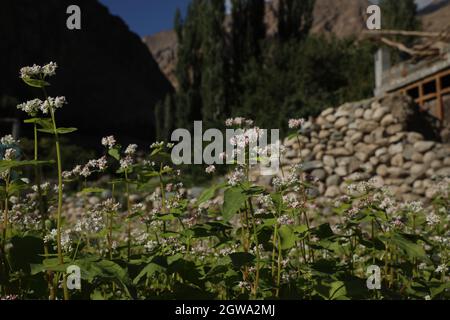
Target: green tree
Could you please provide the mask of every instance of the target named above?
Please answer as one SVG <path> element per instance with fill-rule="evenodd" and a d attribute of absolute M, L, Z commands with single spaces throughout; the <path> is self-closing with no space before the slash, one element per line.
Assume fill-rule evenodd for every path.
<path fill-rule="evenodd" d="M 417 16 L 417 6 L 414 0 L 380 0 L 380 6 L 382 14 L 382 29 L 403 30 L 421 30 L 421 23 Z M 392 60 L 394 64 L 409 57 L 405 53 L 393 52 L 392 55 Z M 415 39 L 410 37 L 396 36 L 394 40 L 400 41 L 408 46 L 412 45 Z"/>
<path fill-rule="evenodd" d="M 176 69 L 176 75 L 179 83 L 179 87 L 176 99 L 176 122 L 178 127 L 182 127 L 191 128 L 194 120 L 201 120 L 201 114 L 202 102 L 200 93 L 202 62 L 201 56 L 202 40 L 202 20 L 204 16 L 203 7 L 204 9 L 204 0 L 193 0 L 190 4 L 187 11 L 187 15 L 182 24 L 182 30 L 179 24 L 181 23 L 180 18 L 176 18 L 176 26 L 178 29 L 178 61 Z"/>
<path fill-rule="evenodd" d="M 222 119 L 228 112 L 228 92 L 229 82 L 228 65 L 226 53 L 226 33 L 224 28 L 225 12 L 225 5 L 223 0 L 210 0 L 205 2 L 205 15 L 203 21 L 202 62 L 201 96 L 203 109 L 202 110 L 202 118 L 207 127 L 218 127 L 223 123 Z"/>
<path fill-rule="evenodd" d="M 278 33 L 281 40 L 286 41 L 291 38 L 294 38 L 298 40 L 302 40 L 308 35 L 313 23 L 313 11 L 315 3 L 315 0 L 304 0 L 300 1 L 296 0 L 279 0 L 278 17 Z"/>

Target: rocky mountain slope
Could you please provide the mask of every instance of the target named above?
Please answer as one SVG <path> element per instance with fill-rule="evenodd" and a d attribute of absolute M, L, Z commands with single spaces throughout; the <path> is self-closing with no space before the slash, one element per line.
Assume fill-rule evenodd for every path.
<path fill-rule="evenodd" d="M 40 91 L 27 88 L 19 78 L 19 68 L 26 65 L 43 64 L 53 60 L 59 64 L 57 76 L 51 79 L 52 85 L 49 90 L 50 95 L 65 95 L 69 103 L 57 115 L 61 126 L 77 126 L 84 135 L 78 137 L 83 144 L 97 145 L 102 135 L 115 134 L 119 138 L 133 141 L 138 140 L 150 143 L 153 136 L 153 107 L 156 102 L 164 97 L 172 88 L 148 50 L 139 37 L 130 31 L 124 22 L 119 18 L 111 15 L 108 10 L 96 0 L 48 0 L 44 1 L 26 0 L 3 0 L 0 12 L 0 68 L 2 72 L 0 79 L 0 96 L 14 97 L 21 101 L 40 95 Z M 78 4 L 82 9 L 81 16 L 82 30 L 68 30 L 66 26 L 66 8 L 72 4 Z"/>
<path fill-rule="evenodd" d="M 311 31 L 315 34 L 335 35 L 340 38 L 344 37 L 353 36 L 359 37 L 365 26 L 365 13 L 366 9 L 370 3 L 368 0 L 316 0 L 314 12 L 314 23 Z M 177 42 L 175 33 L 171 30 L 146 37 L 143 39 L 163 72 L 176 88 L 176 79 L 174 74 L 174 70 L 176 62 L 176 52 Z M 450 0 L 435 0 L 424 9 L 420 15 L 425 31 L 437 31 L 450 26 Z M 276 33 L 276 9 L 278 0 L 273 0 L 268 3 L 267 8 L 266 21 L 269 35 Z"/>
<path fill-rule="evenodd" d="M 450 0 L 440 0 L 438 1 L 434 1 L 420 13 L 421 18 L 424 30 L 431 31 L 440 31 L 446 28 L 450 27 Z"/>
<path fill-rule="evenodd" d="M 160 69 L 169 80 L 175 88 L 177 85 L 177 81 L 174 72 L 176 61 L 177 41 L 177 37 L 175 31 L 170 30 L 168 31 L 163 31 L 151 36 L 144 37 L 143 41 L 148 47 L 154 58 L 157 62 L 160 68 Z"/>

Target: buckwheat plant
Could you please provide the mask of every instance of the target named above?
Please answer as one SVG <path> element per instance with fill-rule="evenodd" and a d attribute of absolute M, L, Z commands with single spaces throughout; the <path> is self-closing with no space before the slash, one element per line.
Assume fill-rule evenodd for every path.
<path fill-rule="evenodd" d="M 173 144 L 165 142 L 123 146 L 113 135 L 101 139 L 102 154 L 63 172 L 59 137 L 76 129 L 57 127 L 56 113 L 65 103 L 64 97 L 47 97 L 48 79 L 56 73 L 56 64 L 23 68 L 20 74 L 25 83 L 42 91 L 42 97 L 17 106 L 29 115 L 27 122 L 34 126 L 34 155 L 30 156 L 12 136 L 6 136 L 0 139 L 0 299 L 121 299 L 229 299 L 368 300 L 372 299 L 441 300 L 450 298 L 449 268 L 450 179 L 436 176 L 432 189 L 434 200 L 429 203 L 401 201 L 377 180 L 365 181 L 355 175 L 355 181 L 346 181 L 346 195 L 326 200 L 318 197 L 319 181 L 307 173 L 299 152 L 297 166 L 286 166 L 282 153 L 290 146 L 280 146 L 281 171 L 261 185 L 255 183 L 259 161 L 249 161 L 257 154 L 266 154 L 253 147 L 261 132 L 252 120 L 239 117 L 226 120 L 226 126 L 241 129 L 230 141 L 235 148 L 233 154 L 220 155 L 226 161 L 230 171 L 223 175 L 211 164 L 203 174 L 211 180 L 201 187 L 193 186 L 190 177 L 172 163 L 170 154 Z M 57 177 L 45 177 L 39 168 L 54 163 L 42 158 L 38 142 L 39 134 L 51 134 L 55 138 Z M 301 119 L 292 119 L 286 125 L 295 132 L 291 135 L 301 149 L 309 124 Z M 65 280 L 67 267 L 76 265 L 81 269 L 81 289 L 68 291 Z M 368 273 L 374 265 L 381 269 L 381 290 L 372 290 L 367 287 Z M 34 167 L 34 175 L 23 168 Z M 236 161 L 235 155 L 246 161 Z"/>
<path fill-rule="evenodd" d="M 58 176 L 58 188 L 57 221 L 57 231 L 56 238 L 58 257 L 60 264 L 64 266 L 64 259 L 61 244 L 62 210 L 63 198 L 63 189 L 62 164 L 59 135 L 76 131 L 76 128 L 58 128 L 55 115 L 56 110 L 61 108 L 66 104 L 66 100 L 65 96 L 53 97 L 48 96 L 46 88 L 50 85 L 48 78 L 56 74 L 57 64 L 51 61 L 49 64 L 42 66 L 34 65 L 31 67 L 25 67 L 20 70 L 20 77 L 28 86 L 41 89 L 44 100 L 36 99 L 26 102 L 17 106 L 17 108 L 25 112 L 32 117 L 26 122 L 34 124 L 34 144 L 35 148 L 34 157 L 36 162 L 38 159 L 38 140 L 37 131 L 45 133 L 53 134 L 55 139 L 56 156 L 56 160 Z M 67 289 L 65 280 L 63 281 L 64 293 L 64 298 L 68 299 L 69 295 Z M 37 115 L 45 116 L 42 118 L 36 118 Z M 38 185 L 41 180 L 37 178 Z M 41 128 L 37 129 L 38 124 Z"/>

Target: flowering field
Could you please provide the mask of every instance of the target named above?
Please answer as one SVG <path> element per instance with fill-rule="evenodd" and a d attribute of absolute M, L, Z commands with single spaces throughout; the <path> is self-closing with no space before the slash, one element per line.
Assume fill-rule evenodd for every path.
<path fill-rule="evenodd" d="M 171 163 L 171 143 L 154 143 L 145 154 L 140 153 L 136 145 L 123 146 L 112 136 L 103 138 L 104 156 L 72 168 L 65 168 L 61 153 L 60 137 L 77 129 L 57 127 L 57 110 L 66 104 L 65 97 L 51 97 L 47 95 L 48 80 L 56 73 L 57 64 L 51 63 L 45 66 L 26 67 L 21 70 L 21 77 L 26 85 L 36 88 L 43 98 L 23 103 L 17 107 L 30 116 L 26 123 L 35 129 L 35 152 L 32 156 L 20 154 L 20 143 L 9 136 L 2 137 L 0 145 L 0 198 L 1 202 L 0 295 L 3 299 L 284 299 L 330 300 L 339 299 L 449 299 L 449 227 L 450 181 L 446 179 L 436 180 L 434 201 L 428 204 L 418 202 L 400 203 L 384 188 L 376 185 L 370 181 L 348 185 L 348 195 L 335 200 L 329 209 L 316 204 L 312 191 L 316 181 L 302 171 L 301 164 L 273 179 L 272 186 L 256 186 L 249 180 L 251 165 L 234 165 L 224 181 L 218 175 L 218 168 L 209 165 L 205 170 L 215 182 L 196 198 L 183 184 L 183 173 Z M 250 136 L 258 130 L 249 119 L 228 119 L 227 126 L 244 128 L 244 136 L 236 137 L 238 148 L 246 154 Z M 56 159 L 41 159 L 37 141 L 41 135 L 52 135 L 55 141 Z M 57 177 L 43 176 L 43 166 L 56 166 Z M 302 120 L 291 119 L 288 125 L 294 131 L 301 126 Z M 324 218 L 321 210 L 331 210 L 333 214 L 330 220 Z"/>

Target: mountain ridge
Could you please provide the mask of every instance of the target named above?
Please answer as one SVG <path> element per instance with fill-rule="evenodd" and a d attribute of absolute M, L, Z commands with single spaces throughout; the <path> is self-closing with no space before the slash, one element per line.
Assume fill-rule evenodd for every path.
<path fill-rule="evenodd" d="M 353 36 L 357 38 L 361 36 L 362 32 L 365 28 L 365 12 L 367 7 L 372 3 L 368 0 L 325 0 L 317 0 L 314 10 L 314 22 L 311 31 L 314 34 L 329 36 L 332 35 L 341 38 Z M 175 32 L 172 30 L 166 30 L 159 33 L 144 37 L 143 40 L 158 63 L 161 70 L 176 89 L 177 85 L 175 73 L 177 41 Z M 421 20 L 425 31 L 439 31 L 446 27 L 450 26 L 450 0 L 434 0 L 419 11 L 419 16 Z M 276 33 L 276 8 L 278 0 L 268 1 L 266 12 L 266 22 L 268 35 L 272 35 Z"/>

